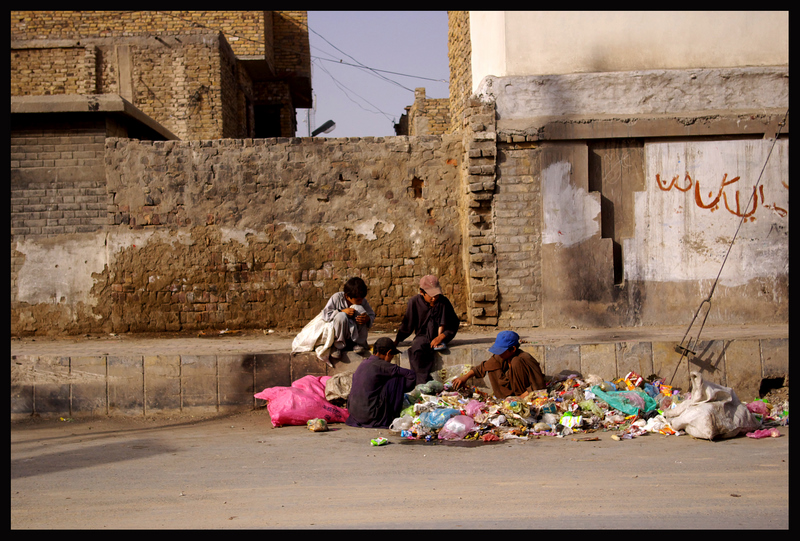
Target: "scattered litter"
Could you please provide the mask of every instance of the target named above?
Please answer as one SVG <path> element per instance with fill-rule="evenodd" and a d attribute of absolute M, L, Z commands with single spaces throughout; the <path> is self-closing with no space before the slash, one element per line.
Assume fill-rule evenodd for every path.
<path fill-rule="evenodd" d="M 243 331 L 237 330 L 233 330 L 225 329 L 220 331 L 212 330 L 206 330 L 198 332 L 198 337 L 205 338 L 216 337 L 226 335 L 238 335 Z"/>
<path fill-rule="evenodd" d="M 752 432 L 747 433 L 746 436 L 752 438 L 759 439 L 769 437 L 777 438 L 781 436 L 780 431 L 776 428 L 771 428 L 767 429 L 756 430 Z"/>
<path fill-rule="evenodd" d="M 315 432 L 323 432 L 328 431 L 327 420 L 319 418 L 314 418 L 316 419 L 311 419 L 306 422 L 307 426 L 310 431 Z"/>
<path fill-rule="evenodd" d="M 566 371 L 551 378 L 546 388 L 532 393 L 523 398 L 511 396 L 501 400 L 476 387 L 453 390 L 450 382 L 463 371 L 463 367 L 449 368 L 447 374 L 435 374 L 436 381 L 431 381 L 406 394 L 402 411 L 389 428 L 390 432 L 404 438 L 430 442 L 443 440 L 484 442 L 517 439 L 526 440 L 544 437 L 571 437 L 572 441 L 601 441 L 600 433 L 613 431 L 612 439 L 616 441 L 629 440 L 649 434 L 675 436 L 699 434 L 692 421 L 675 426 L 674 420 L 683 418 L 680 413 L 701 403 L 708 403 L 715 391 L 720 398 L 727 396 L 735 398 L 725 403 L 736 420 L 723 437 L 731 437 L 732 431 L 751 427 L 760 428 L 765 423 L 788 424 L 788 402 L 780 411 L 762 400 L 757 404 L 741 405 L 731 389 L 695 379 L 693 391 L 684 393 L 654 374 L 647 377 L 631 372 L 611 382 L 596 375 L 585 377 L 578 373 Z M 752 409 L 758 410 L 764 419 L 755 419 Z M 749 437 L 769 437 L 764 435 L 750 432 Z"/>
<path fill-rule="evenodd" d="M 374 446 L 380 446 L 385 445 L 389 443 L 388 439 L 384 437 L 379 437 L 371 440 L 371 445 Z"/>
<path fill-rule="evenodd" d="M 528 440 L 548 437 L 567 438 L 577 442 L 600 441 L 603 433 L 612 432 L 610 439 L 621 442 L 650 434 L 669 436 L 687 435 L 704 439 L 722 439 L 742 435 L 756 439 L 781 437 L 777 427 L 788 426 L 788 401 L 774 405 L 764 398 L 748 403 L 741 403 L 732 389 L 703 380 L 700 374 L 692 373 L 692 390 L 688 393 L 667 384 L 656 374 L 644 377 L 630 371 L 625 377 L 609 380 L 596 375 L 584 376 L 577 372 L 565 371 L 549 378 L 546 388 L 521 397 L 497 398 L 482 388 L 463 386 L 455 391 L 450 383 L 470 367 L 454 366 L 433 373 L 433 380 L 417 386 L 405 395 L 401 411 L 389 427 L 390 434 L 409 441 L 469 445 L 510 440 Z M 307 376 L 286 387 L 270 387 L 254 396 L 266 401 L 273 426 L 306 425 L 310 431 L 327 431 L 331 423 L 344 423 L 348 415 L 345 405 L 351 381 L 345 377 Z M 375 438 L 371 445 L 383 445 L 389 441 L 385 438 Z"/>

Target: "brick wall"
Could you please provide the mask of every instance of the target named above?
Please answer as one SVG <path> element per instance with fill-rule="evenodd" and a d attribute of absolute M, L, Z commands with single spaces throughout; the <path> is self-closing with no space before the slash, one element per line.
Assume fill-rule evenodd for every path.
<path fill-rule="evenodd" d="M 74 40 L 103 37 L 124 37 L 154 35 L 165 36 L 177 34 L 202 34 L 222 32 L 230 43 L 235 55 L 264 55 L 265 37 L 265 12 L 261 11 L 11 11 L 11 40 L 69 39 Z"/>
<path fill-rule="evenodd" d="M 539 169 L 540 151 L 532 144 L 519 143 L 511 145 L 498 145 L 498 162 L 503 164 L 498 169 L 493 215 L 494 219 L 495 248 L 497 255 L 498 292 L 500 316 L 498 325 L 504 327 L 535 327 L 543 325 L 542 311 L 541 224 L 541 183 L 536 173 Z"/>
<path fill-rule="evenodd" d="M 415 102 L 408 110 L 407 126 L 408 135 L 440 135 L 448 132 L 450 125 L 450 102 L 449 98 L 439 99 L 430 99 L 426 98 L 425 88 L 415 88 Z"/>
<path fill-rule="evenodd" d="M 11 144 L 11 233 L 15 238 L 38 237 L 95 231 L 107 224 L 109 197 L 105 188 L 104 155 L 106 126 L 104 120 L 78 122 L 64 115 L 60 121 L 51 115 L 46 123 L 27 122 L 24 126 L 18 125 L 16 119 L 12 119 Z"/>
<path fill-rule="evenodd" d="M 471 54 L 472 56 L 469 28 L 469 11 L 448 11 L 448 52 L 450 72 L 450 119 L 451 125 L 449 134 L 461 130 L 466 104 L 472 93 Z"/>
<path fill-rule="evenodd" d="M 275 49 L 275 69 L 279 74 L 287 72 L 302 76 L 310 77 L 310 49 L 308 37 L 308 24 L 307 11 L 275 11 L 272 16 L 272 21 Z"/>
<path fill-rule="evenodd" d="M 306 12 L 87 12 L 11 11 L 11 96 L 35 95 L 112 93 L 120 95 L 182 139 L 252 138 L 255 128 L 254 103 L 269 103 L 281 106 L 280 135 L 290 136 L 295 134 L 294 107 L 307 105 L 296 101 L 298 96 L 310 95 L 310 58 Z M 265 59 L 275 79 L 255 83 L 237 57 L 249 60 Z"/>

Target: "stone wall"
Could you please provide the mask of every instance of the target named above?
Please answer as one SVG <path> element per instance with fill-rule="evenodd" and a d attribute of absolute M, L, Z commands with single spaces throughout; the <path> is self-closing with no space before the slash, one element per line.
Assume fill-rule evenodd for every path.
<path fill-rule="evenodd" d="M 371 289 L 368 298 L 382 324 L 398 323 L 409 297 L 417 293 L 418 278 L 430 273 L 439 275 L 445 292 L 462 318 L 465 314 L 459 196 L 453 187 L 458 181 L 461 140 L 452 136 L 345 139 L 290 139 L 146 142 L 124 139 L 107 139 L 105 165 L 108 196 L 108 225 L 104 231 L 61 237 L 59 242 L 31 238 L 11 243 L 19 264 L 12 269 L 12 283 L 17 283 L 17 302 L 12 303 L 12 334 L 43 333 L 182 331 L 212 328 L 301 328 L 350 277 L 361 276 Z M 61 279 L 74 272 L 81 280 Z"/>

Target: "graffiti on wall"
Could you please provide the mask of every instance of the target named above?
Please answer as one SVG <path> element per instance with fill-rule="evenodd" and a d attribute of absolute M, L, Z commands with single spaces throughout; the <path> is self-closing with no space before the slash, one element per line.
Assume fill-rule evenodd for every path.
<path fill-rule="evenodd" d="M 726 285 L 743 285 L 756 278 L 773 280 L 788 275 L 789 198 L 788 193 L 788 140 L 779 140 L 770 156 L 770 140 L 746 140 L 658 142 L 645 144 L 645 165 L 646 191 L 634 193 L 635 218 L 634 237 L 623 239 L 624 277 L 630 280 L 669 282 L 715 280 L 727 251 L 732 250 L 719 279 Z"/>
<path fill-rule="evenodd" d="M 753 186 L 751 195 L 744 194 L 748 199 L 745 203 L 737 185 L 742 177 L 736 176 L 729 179 L 727 173 L 723 173 L 719 188 L 715 194 L 713 190 L 704 195 L 699 179 L 694 179 L 687 171 L 680 180 L 681 175 L 674 175 L 669 183 L 661 178 L 660 172 L 655 175 L 656 184 L 661 191 L 668 192 L 673 189 L 683 192 L 690 192 L 693 187 L 694 202 L 698 208 L 709 210 L 713 212 L 720 209 L 720 203 L 722 202 L 725 210 L 736 216 L 752 221 L 756 220 L 755 213 L 760 206 L 771 210 L 781 217 L 786 217 L 789 211 L 779 206 L 774 202 L 768 204 L 763 185 Z M 788 184 L 781 179 L 780 184 L 788 191 Z M 728 186 L 734 186 L 728 191 Z M 733 194 L 729 199 L 729 193 Z"/>

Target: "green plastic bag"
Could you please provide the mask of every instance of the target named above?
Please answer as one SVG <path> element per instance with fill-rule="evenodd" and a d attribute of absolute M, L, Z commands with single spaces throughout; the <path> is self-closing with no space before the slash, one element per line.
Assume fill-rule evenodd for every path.
<path fill-rule="evenodd" d="M 608 404 L 611 408 L 616 409 L 628 415 L 641 415 L 657 409 L 658 405 L 655 400 L 644 392 L 636 390 L 630 391 L 621 391 L 605 392 L 601 390 L 599 386 L 595 386 L 590 389 L 597 397 Z"/>

